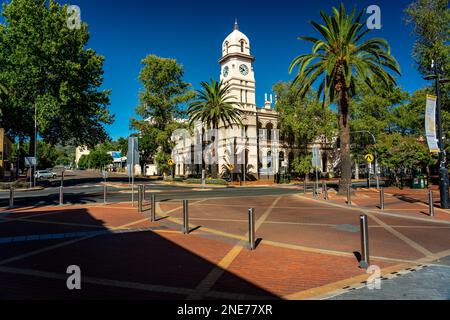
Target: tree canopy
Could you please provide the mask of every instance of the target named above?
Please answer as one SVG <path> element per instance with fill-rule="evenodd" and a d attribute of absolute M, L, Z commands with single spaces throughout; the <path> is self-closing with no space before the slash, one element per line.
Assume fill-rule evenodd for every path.
<path fill-rule="evenodd" d="M 194 92 L 190 91 L 190 84 L 183 81 L 184 73 L 183 66 L 179 65 L 176 60 L 163 58 L 154 55 L 150 55 L 142 60 L 142 69 L 139 76 L 139 79 L 143 85 L 143 89 L 140 93 L 140 104 L 135 110 L 140 119 L 131 119 L 131 127 L 140 132 L 140 143 L 145 148 L 140 150 L 148 160 L 152 159 L 157 163 L 159 168 L 167 173 L 169 170 L 168 161 L 171 157 L 172 145 L 171 138 L 173 131 L 181 126 L 180 120 L 183 115 L 183 108 L 194 95 Z"/>
<path fill-rule="evenodd" d="M 69 17 L 66 6 L 62 6 L 54 0 L 15 0 L 3 5 L 4 24 L 0 24 L 0 82 L 8 89 L 8 95 L 3 100 L 0 125 L 6 128 L 11 136 L 30 137 L 32 151 L 34 143 L 34 109 L 36 105 L 39 136 L 45 141 L 52 144 L 71 144 L 93 146 L 108 137 L 103 125 L 112 123 L 113 117 L 108 110 L 110 90 L 99 90 L 103 82 L 103 68 L 104 58 L 96 53 L 93 49 L 87 48 L 89 37 L 88 27 L 83 22 L 80 29 L 69 29 L 66 24 Z"/>

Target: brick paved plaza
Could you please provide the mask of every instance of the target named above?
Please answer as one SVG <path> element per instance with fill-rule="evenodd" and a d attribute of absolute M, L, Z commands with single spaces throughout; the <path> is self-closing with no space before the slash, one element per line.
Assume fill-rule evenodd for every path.
<path fill-rule="evenodd" d="M 378 193 L 374 190 L 359 191 L 353 195 L 353 206 L 348 206 L 345 199 L 332 193 L 330 201 L 315 199 L 309 194 L 298 193 L 291 195 L 220 198 L 203 198 L 190 200 L 189 212 L 191 232 L 188 236 L 181 233 L 182 215 L 182 201 L 165 199 L 163 194 L 158 194 L 156 210 L 159 221 L 154 223 L 149 222 L 149 211 L 140 213 L 128 203 L 108 205 L 20 208 L 2 212 L 0 217 L 0 294 L 3 299 L 31 298 L 112 299 L 325 299 L 365 282 L 369 276 L 359 266 L 357 255 L 361 251 L 359 219 L 362 212 L 369 216 L 369 225 L 371 264 L 381 267 L 383 277 L 399 272 L 434 264 L 450 255 L 450 213 L 437 208 L 435 218 L 427 216 L 426 193 L 386 189 L 386 209 L 382 212 L 378 207 Z M 66 288 L 66 268 L 71 265 L 80 266 L 82 274 L 82 290 L 71 291 Z M 251 206 L 256 212 L 256 235 L 259 240 L 255 251 L 248 250 L 248 210 Z"/>

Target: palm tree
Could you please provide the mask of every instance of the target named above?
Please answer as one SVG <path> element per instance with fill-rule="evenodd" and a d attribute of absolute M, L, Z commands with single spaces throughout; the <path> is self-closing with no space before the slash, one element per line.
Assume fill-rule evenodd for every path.
<path fill-rule="evenodd" d="M 230 85 L 223 85 L 223 82 L 218 82 L 211 78 L 211 83 L 201 82 L 202 89 L 197 91 L 197 99 L 190 104 L 187 112 L 190 118 L 190 125 L 192 126 L 195 122 L 200 121 L 205 127 L 218 130 L 221 123 L 227 127 L 235 125 L 242 126 L 241 118 L 244 112 L 236 107 L 235 97 L 230 95 Z M 216 169 L 214 175 L 217 175 L 218 169 L 218 164 L 215 165 Z"/>
<path fill-rule="evenodd" d="M 345 10 L 344 6 L 341 2 L 340 10 L 333 7 L 333 15 L 328 16 L 322 10 L 320 14 L 325 24 L 321 24 L 311 21 L 312 26 L 321 34 L 322 39 L 310 37 L 300 37 L 299 40 L 308 41 L 313 43 L 312 53 L 301 55 L 294 59 L 290 67 L 290 73 L 298 66 L 298 73 L 294 80 L 293 85 L 299 86 L 299 94 L 305 96 L 314 83 L 318 82 L 318 98 L 323 97 L 324 105 L 327 98 L 330 104 L 337 102 L 339 123 L 341 158 L 341 168 L 340 193 L 345 193 L 350 185 L 352 176 L 352 168 L 350 154 L 350 98 L 356 94 L 356 85 L 357 81 L 363 81 L 373 90 L 372 81 L 378 81 L 389 87 L 396 84 L 395 78 L 390 74 L 389 70 L 400 75 L 400 66 L 390 52 L 390 47 L 386 40 L 379 38 L 370 39 L 363 41 L 364 36 L 371 30 L 363 30 L 364 23 L 360 22 L 364 12 L 355 17 L 355 9 L 348 15 Z"/>

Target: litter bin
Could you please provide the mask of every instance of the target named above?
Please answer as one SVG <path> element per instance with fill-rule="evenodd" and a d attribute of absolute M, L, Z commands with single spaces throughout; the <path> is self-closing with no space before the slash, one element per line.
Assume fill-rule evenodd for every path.
<path fill-rule="evenodd" d="M 427 176 L 425 175 L 416 175 L 413 179 L 412 185 L 412 189 L 424 189 L 428 188 L 428 183 Z"/>

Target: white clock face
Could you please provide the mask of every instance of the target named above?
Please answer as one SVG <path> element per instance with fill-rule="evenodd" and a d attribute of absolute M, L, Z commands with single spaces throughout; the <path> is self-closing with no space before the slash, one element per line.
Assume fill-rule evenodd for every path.
<path fill-rule="evenodd" d="M 223 75 L 225 78 L 228 77 L 229 73 L 229 68 L 230 67 L 226 66 L 223 71 Z"/>
<path fill-rule="evenodd" d="M 249 68 L 245 65 L 241 65 L 239 68 L 241 74 L 245 76 L 247 76 L 249 73 Z"/>

